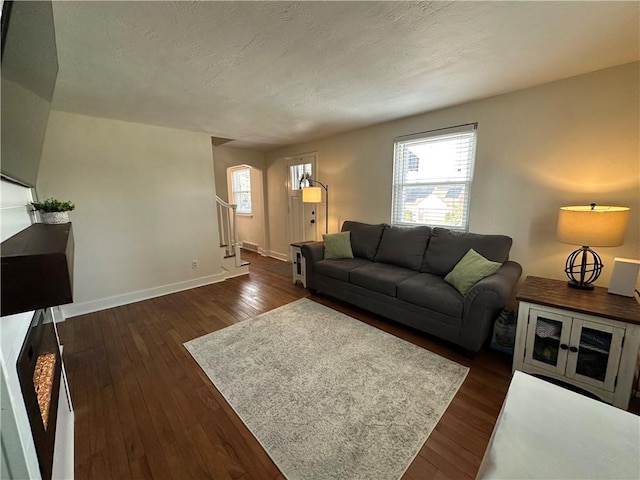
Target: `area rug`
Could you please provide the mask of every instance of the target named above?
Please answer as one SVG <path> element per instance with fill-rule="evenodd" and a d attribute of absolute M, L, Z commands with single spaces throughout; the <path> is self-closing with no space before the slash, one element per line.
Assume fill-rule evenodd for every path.
<path fill-rule="evenodd" d="M 467 368 L 308 299 L 302 299 L 253 318 L 185 343 L 187 349 L 263 447 L 287 479 L 394 479 L 399 479 L 411 463 L 434 428 L 468 373 Z"/>

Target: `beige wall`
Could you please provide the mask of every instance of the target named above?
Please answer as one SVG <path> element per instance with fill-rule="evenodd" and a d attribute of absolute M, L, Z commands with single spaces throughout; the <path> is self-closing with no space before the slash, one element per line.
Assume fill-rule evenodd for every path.
<path fill-rule="evenodd" d="M 237 149 L 220 146 L 218 147 L 213 147 L 213 159 L 214 163 L 216 192 L 219 197 L 228 202 L 227 175 L 227 168 L 240 165 L 249 165 L 264 172 L 265 168 L 265 155 L 263 152 L 243 149 Z"/>
<path fill-rule="evenodd" d="M 257 244 L 259 253 L 263 253 L 266 249 L 265 220 L 265 206 L 263 189 L 263 171 L 253 167 L 243 164 L 244 167 L 248 167 L 250 172 L 251 200 L 252 214 L 237 214 L 237 227 L 238 241 L 241 243 L 246 241 Z M 228 197 L 231 198 L 232 194 L 230 186 L 231 184 L 231 173 L 234 167 L 229 167 L 227 170 Z"/>
<path fill-rule="evenodd" d="M 266 223 L 265 205 L 266 201 L 264 188 L 265 157 L 264 152 L 231 148 L 222 147 L 214 147 L 213 153 L 217 195 L 229 203 L 229 191 L 228 187 L 229 177 L 228 168 L 236 166 L 245 165 L 251 167 L 252 206 L 253 212 L 251 216 L 239 216 L 238 221 L 238 237 L 240 241 L 248 241 L 258 244 L 260 252 L 267 250 Z"/>
<path fill-rule="evenodd" d="M 266 183 L 268 204 L 267 211 L 267 230 L 269 250 L 269 255 L 281 259 L 289 259 L 288 221 L 287 214 L 288 210 L 287 187 L 287 177 L 288 173 L 287 168 L 283 159 L 268 153 L 267 154 L 267 174 Z M 298 153 L 303 152 L 296 150 L 296 146 L 291 148 Z M 268 158 L 272 158 L 271 162 Z"/>
<path fill-rule="evenodd" d="M 330 231 L 337 231 L 342 221 L 349 219 L 371 222 L 390 222 L 393 139 L 397 136 L 478 121 L 478 138 L 474 180 L 471 194 L 470 231 L 484 233 L 504 233 L 514 238 L 511 257 L 523 265 L 524 275 L 536 275 L 562 279 L 565 258 L 577 247 L 556 242 L 555 235 L 558 206 L 595 203 L 631 206 L 631 220 L 623 247 L 596 249 L 606 265 L 597 285 L 608 286 L 614 256 L 640 258 L 640 234 L 639 95 L 639 63 L 633 63 L 417 116 L 402 119 L 304 144 L 291 146 L 267 153 L 270 243 L 273 251 L 287 252 L 286 205 L 282 191 L 286 178 L 282 158 L 309 151 L 318 151 L 318 179 L 331 187 Z"/>
<path fill-rule="evenodd" d="M 67 311 L 73 314 L 102 308 L 222 279 L 218 245 L 214 182 L 210 138 L 204 134 L 52 111 L 50 117 L 37 186 L 40 199 L 51 196 L 76 202 L 76 210 L 70 213 L 75 239 L 74 307 Z M 193 270 L 191 260 L 199 260 L 199 268 Z"/>

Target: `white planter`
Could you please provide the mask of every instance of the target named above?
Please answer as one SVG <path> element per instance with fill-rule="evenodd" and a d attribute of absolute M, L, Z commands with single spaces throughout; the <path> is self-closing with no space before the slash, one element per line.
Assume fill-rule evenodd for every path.
<path fill-rule="evenodd" d="M 41 213 L 43 223 L 48 224 L 62 224 L 70 222 L 68 211 L 63 212 L 51 212 Z"/>

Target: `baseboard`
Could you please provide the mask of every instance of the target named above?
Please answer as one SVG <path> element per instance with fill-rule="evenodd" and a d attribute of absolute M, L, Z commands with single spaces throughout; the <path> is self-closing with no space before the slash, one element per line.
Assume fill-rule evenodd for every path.
<path fill-rule="evenodd" d="M 287 262 L 290 260 L 289 255 L 290 254 L 285 254 L 277 252 L 271 251 L 265 251 L 264 255 L 270 257 L 283 261 Z"/>
<path fill-rule="evenodd" d="M 64 322 L 66 319 L 63 312 L 61 311 L 60 307 L 56 306 L 52 307 L 51 306 L 51 311 L 52 317 L 53 319 L 56 324 Z"/>
<path fill-rule="evenodd" d="M 202 277 L 190 280 L 125 294 L 81 303 L 76 303 L 60 306 L 60 309 L 65 319 L 72 317 L 95 312 L 157 297 L 219 282 L 223 281 L 228 277 L 222 272 L 218 274 Z"/>

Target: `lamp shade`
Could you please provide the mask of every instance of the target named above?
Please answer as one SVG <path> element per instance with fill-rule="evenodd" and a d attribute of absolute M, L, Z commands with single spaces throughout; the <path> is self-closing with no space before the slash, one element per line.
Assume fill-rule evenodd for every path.
<path fill-rule="evenodd" d="M 629 216 L 629 208 L 616 206 L 597 206 L 593 204 L 589 206 L 566 206 L 560 208 L 557 227 L 557 240 L 564 243 L 585 246 L 595 246 L 610 247 L 622 245 Z"/>
<path fill-rule="evenodd" d="M 302 199 L 303 203 L 321 203 L 321 191 L 322 191 L 321 187 L 307 187 L 302 189 Z"/>

